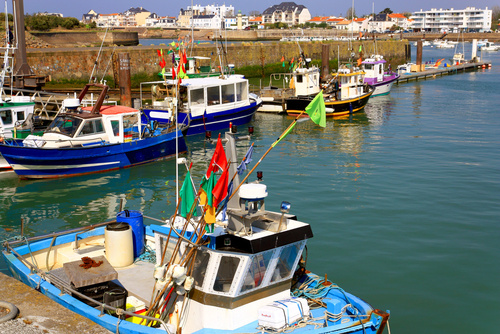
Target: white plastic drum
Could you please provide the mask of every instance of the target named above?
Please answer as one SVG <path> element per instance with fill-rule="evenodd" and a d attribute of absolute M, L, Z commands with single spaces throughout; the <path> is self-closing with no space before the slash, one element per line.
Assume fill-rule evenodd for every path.
<path fill-rule="evenodd" d="M 106 226 L 105 231 L 105 246 L 106 258 L 113 267 L 123 267 L 131 265 L 134 261 L 132 228 L 126 223 L 111 223 Z"/>

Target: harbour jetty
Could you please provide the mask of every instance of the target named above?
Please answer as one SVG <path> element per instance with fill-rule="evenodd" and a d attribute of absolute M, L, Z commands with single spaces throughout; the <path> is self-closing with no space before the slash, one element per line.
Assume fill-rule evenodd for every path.
<path fill-rule="evenodd" d="M 88 319 L 77 314 L 63 307 L 44 295 L 21 282 L 0 272 L 0 299 L 15 305 L 19 310 L 19 315 L 15 319 L 0 323 L 0 333 L 8 334 L 25 333 L 30 333 L 34 334 L 43 333 L 64 334 L 77 331 L 86 334 L 105 334 L 112 333 Z"/>

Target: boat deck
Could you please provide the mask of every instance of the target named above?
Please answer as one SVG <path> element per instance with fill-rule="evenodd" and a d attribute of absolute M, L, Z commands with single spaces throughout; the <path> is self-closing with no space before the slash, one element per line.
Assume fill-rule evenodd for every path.
<path fill-rule="evenodd" d="M 111 281 L 124 287 L 128 292 L 128 294 L 137 298 L 149 306 L 150 301 L 155 282 L 153 275 L 155 264 L 142 261 L 135 261 L 132 265 L 119 268 L 113 267 L 118 274 L 118 278 Z M 103 244 L 104 238 L 99 238 L 86 242 L 82 242 L 77 250 L 73 249 L 73 243 L 56 249 L 57 255 L 54 256 L 57 260 L 55 265 L 50 268 L 49 274 L 55 278 L 61 286 L 71 287 L 71 282 L 63 267 L 63 263 L 77 261 L 86 256 L 94 259 L 105 254 L 105 248 Z"/>

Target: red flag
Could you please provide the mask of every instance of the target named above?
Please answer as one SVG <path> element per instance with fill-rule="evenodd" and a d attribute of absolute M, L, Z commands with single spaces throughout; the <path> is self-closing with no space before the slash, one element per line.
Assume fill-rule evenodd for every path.
<path fill-rule="evenodd" d="M 172 66 L 172 79 L 174 79 L 175 81 L 176 75 L 175 68 L 176 67 Z"/>
<path fill-rule="evenodd" d="M 285 57 L 283 56 L 282 55 L 281 62 L 284 62 L 285 61 Z"/>
<path fill-rule="evenodd" d="M 185 51 L 183 55 L 183 60 L 186 65 L 187 63 L 187 56 Z"/>
<path fill-rule="evenodd" d="M 216 172 L 219 170 L 219 166 L 222 170 L 225 170 L 227 165 L 227 161 L 224 149 L 220 138 L 220 133 L 219 135 L 215 150 L 211 160 L 206 175 L 208 180 L 209 177 L 211 172 Z"/>
<path fill-rule="evenodd" d="M 160 58 L 161 56 L 161 52 L 158 48 L 157 50 L 157 53 Z"/>
<path fill-rule="evenodd" d="M 228 185 L 228 168 L 225 168 L 221 176 L 217 182 L 217 183 L 212 191 L 213 199 L 213 206 L 216 207 L 222 202 L 227 195 Z"/>
<path fill-rule="evenodd" d="M 166 62 L 165 62 L 164 58 L 162 58 L 159 63 L 160 67 L 163 68 L 166 66 Z"/>

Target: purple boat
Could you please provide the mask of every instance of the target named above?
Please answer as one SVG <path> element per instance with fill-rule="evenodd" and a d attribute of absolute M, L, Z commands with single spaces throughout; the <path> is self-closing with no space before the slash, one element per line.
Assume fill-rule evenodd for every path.
<path fill-rule="evenodd" d="M 400 75 L 390 70 L 386 71 L 385 72 L 384 67 L 386 62 L 381 55 L 373 55 L 369 58 L 365 59 L 362 63 L 365 74 L 364 82 L 375 87 L 375 90 L 372 96 L 376 96 L 389 94 L 392 86 L 394 82 L 398 79 Z"/>

